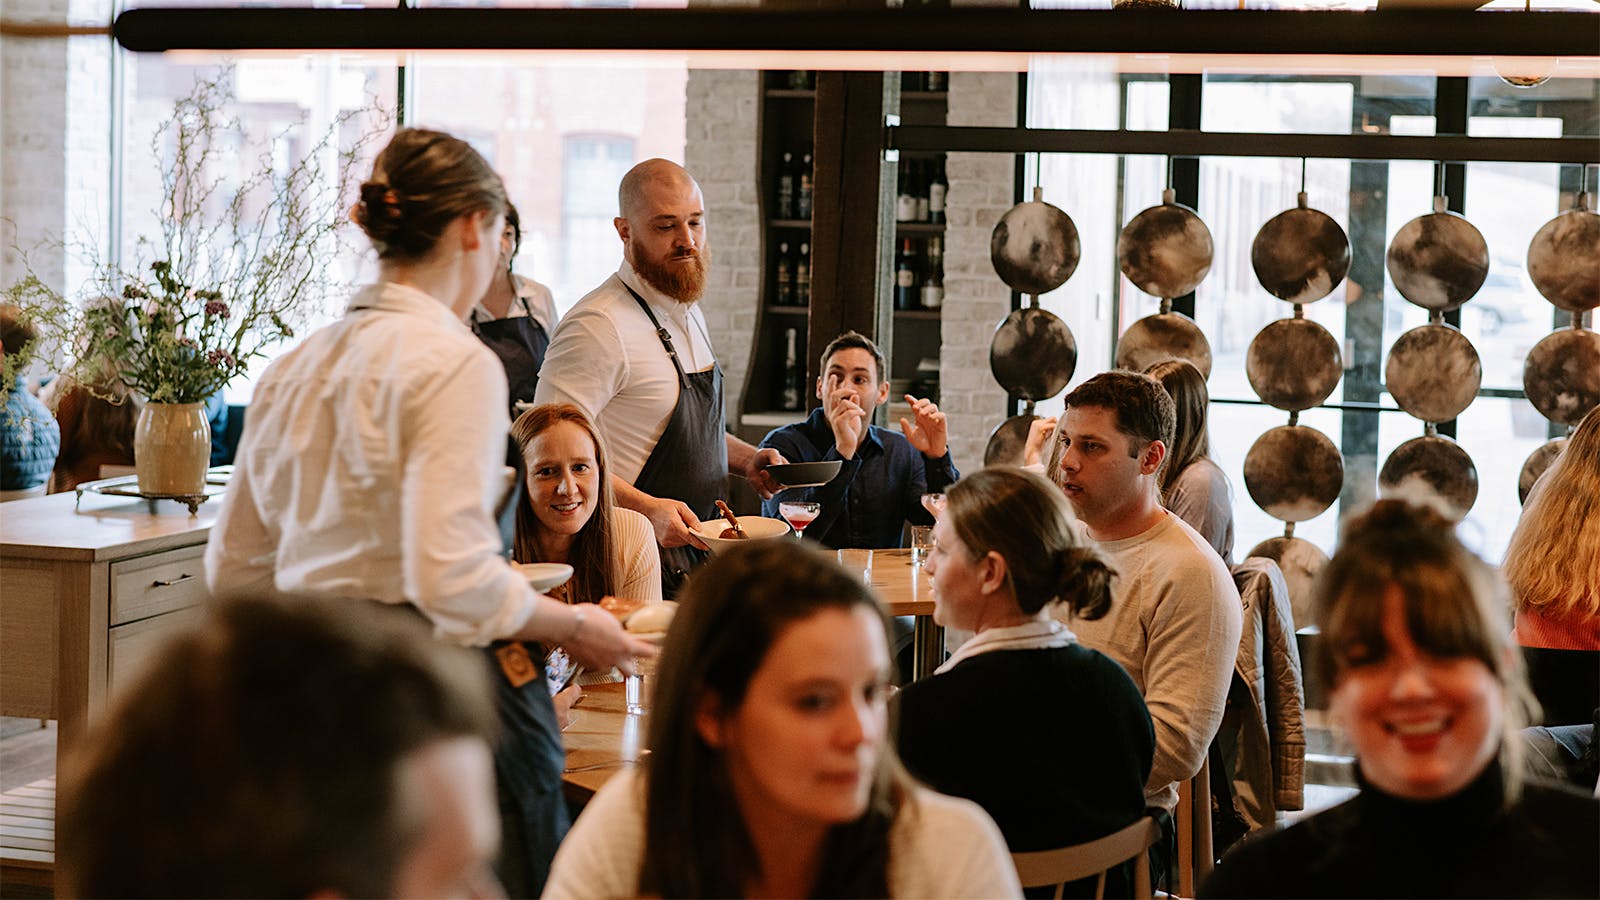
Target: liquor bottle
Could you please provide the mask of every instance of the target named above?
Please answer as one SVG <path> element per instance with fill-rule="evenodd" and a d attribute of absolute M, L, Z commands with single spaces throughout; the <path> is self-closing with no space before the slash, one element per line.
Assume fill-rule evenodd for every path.
<path fill-rule="evenodd" d="M 910 222 L 915 220 L 917 205 L 911 182 L 912 178 L 909 160 L 902 158 L 899 163 L 898 170 L 898 184 L 896 206 L 896 222 Z"/>
<path fill-rule="evenodd" d="M 942 237 L 933 236 L 928 239 L 925 264 L 920 294 L 922 309 L 936 310 L 941 308 L 944 295 L 942 261 Z"/>
<path fill-rule="evenodd" d="M 811 89 L 813 85 L 812 78 L 812 72 L 809 70 L 791 70 L 788 76 L 788 87 L 793 90 L 807 90 Z"/>
<path fill-rule="evenodd" d="M 914 191 L 917 204 L 917 212 L 916 221 L 926 223 L 930 221 L 931 207 L 929 192 L 931 181 L 930 163 L 926 161 L 912 161 Z"/>
<path fill-rule="evenodd" d="M 908 237 L 903 239 L 901 248 L 896 264 L 896 272 L 894 308 L 898 310 L 911 310 L 918 307 L 918 295 L 915 248 L 912 239 Z"/>
<path fill-rule="evenodd" d="M 923 79 L 924 89 L 929 92 L 943 92 L 947 90 L 947 73 L 942 71 L 931 71 L 923 73 Z"/>
<path fill-rule="evenodd" d="M 808 243 L 801 243 L 799 257 L 794 269 L 795 273 L 795 303 L 800 306 L 807 306 L 810 300 L 811 280 L 811 270 L 809 256 L 810 248 Z"/>
<path fill-rule="evenodd" d="M 944 158 L 941 156 L 932 162 L 932 173 L 928 187 L 930 222 L 943 225 L 946 221 L 946 205 L 948 189 L 948 184 L 945 173 Z"/>
<path fill-rule="evenodd" d="M 793 162 L 793 154 L 786 151 L 783 155 L 781 168 L 779 173 L 777 197 L 777 213 L 776 218 L 786 220 L 795 218 L 795 180 Z"/>
<path fill-rule="evenodd" d="M 813 190 L 812 155 L 808 153 L 803 155 L 801 166 L 797 180 L 798 185 L 796 207 L 796 212 L 799 219 L 808 220 L 812 217 L 813 209 Z"/>
<path fill-rule="evenodd" d="M 798 366 L 797 341 L 797 328 L 788 328 L 785 333 L 786 347 L 785 366 L 781 388 L 780 403 L 781 409 L 788 411 L 800 410 L 802 377 Z"/>
<path fill-rule="evenodd" d="M 777 279 L 777 305 L 784 306 L 791 306 L 796 304 L 796 283 L 794 263 L 791 259 L 789 246 L 787 242 L 780 243 L 776 267 Z"/>

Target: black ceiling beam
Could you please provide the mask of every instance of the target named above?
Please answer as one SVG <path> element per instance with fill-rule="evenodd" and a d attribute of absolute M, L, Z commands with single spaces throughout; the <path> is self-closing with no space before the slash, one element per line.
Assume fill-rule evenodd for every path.
<path fill-rule="evenodd" d="M 1437 10 L 1373 11 L 924 9 L 871 11 L 808 11 L 761 9 L 221 9 L 191 8 L 133 8 L 117 16 L 112 33 L 125 49 L 142 52 L 181 50 L 673 50 L 1066 53 L 1423 55 L 1428 56 L 1596 56 L 1598 17 L 1589 13 Z"/>

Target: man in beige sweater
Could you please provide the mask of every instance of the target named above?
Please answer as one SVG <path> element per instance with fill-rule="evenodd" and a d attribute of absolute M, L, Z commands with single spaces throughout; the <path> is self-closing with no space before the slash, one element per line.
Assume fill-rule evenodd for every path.
<path fill-rule="evenodd" d="M 1241 632 L 1242 606 L 1228 570 L 1203 537 L 1161 505 L 1157 478 L 1175 429 L 1174 403 L 1158 381 L 1141 374 L 1118 371 L 1098 374 L 1068 394 L 1059 434 L 1060 467 L 1052 474 L 1116 574 L 1111 612 L 1097 621 L 1074 619 L 1068 623 L 1082 643 L 1113 658 L 1125 668 L 1144 696 L 1155 728 L 1157 744 L 1146 800 L 1171 810 L 1176 805 L 1177 783 L 1196 775 L 1220 723 Z"/>

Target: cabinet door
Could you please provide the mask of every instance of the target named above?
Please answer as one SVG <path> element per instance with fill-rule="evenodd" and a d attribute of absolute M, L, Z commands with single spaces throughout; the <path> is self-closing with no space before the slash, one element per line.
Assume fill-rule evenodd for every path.
<path fill-rule="evenodd" d="M 207 597 L 204 578 L 203 558 L 205 549 L 203 544 L 116 562 L 111 565 L 110 625 L 114 627 L 201 604 Z"/>
<path fill-rule="evenodd" d="M 109 634 L 109 695 L 114 701 L 120 689 L 137 680 L 145 665 L 158 654 L 168 639 L 185 630 L 199 620 L 203 610 L 197 606 L 176 611 L 111 628 Z"/>

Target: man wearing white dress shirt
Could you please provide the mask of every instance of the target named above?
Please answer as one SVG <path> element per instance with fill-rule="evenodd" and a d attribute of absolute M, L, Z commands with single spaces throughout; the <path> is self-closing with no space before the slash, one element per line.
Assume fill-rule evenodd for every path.
<path fill-rule="evenodd" d="M 619 270 L 577 304 L 558 325 L 540 373 L 536 402 L 571 402 L 593 418 L 607 442 L 617 503 L 648 516 L 662 548 L 704 547 L 692 529 L 716 513 L 714 501 L 724 495 L 727 474 L 744 475 L 766 496 L 774 486 L 764 466 L 785 461 L 776 450 L 759 450 L 725 431 L 722 378 L 698 303 L 703 292 L 709 260 L 703 198 L 698 184 L 683 168 L 665 159 L 642 161 L 625 175 L 619 189 L 620 215 L 613 221 L 625 253 Z M 669 582 L 693 563 L 687 556 L 668 553 L 662 571 Z"/>

